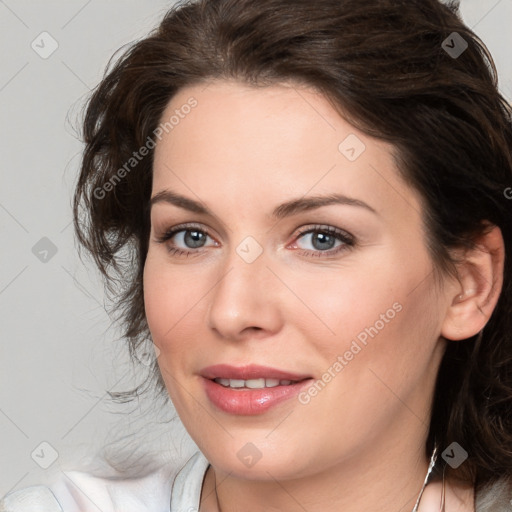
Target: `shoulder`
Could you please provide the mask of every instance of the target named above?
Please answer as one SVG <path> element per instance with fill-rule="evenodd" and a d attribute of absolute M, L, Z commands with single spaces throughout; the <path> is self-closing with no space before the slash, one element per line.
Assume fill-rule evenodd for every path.
<path fill-rule="evenodd" d="M 48 487 L 40 485 L 25 488 L 11 493 L 4 497 L 0 502 L 0 512 L 62 512 L 60 505 L 55 496 Z"/>
<path fill-rule="evenodd" d="M 511 512 L 512 498 L 512 478 L 502 477 L 496 481 L 476 489 L 476 493 L 470 485 L 463 483 L 450 481 L 446 486 L 446 510 L 458 511 L 467 510 L 471 510 L 475 512 Z M 439 510 L 439 505 L 441 497 L 443 493 L 443 484 L 442 480 L 435 480 L 427 485 L 425 492 L 421 500 L 419 511 L 430 511 Z"/>
<path fill-rule="evenodd" d="M 0 500 L 0 512 L 98 512 L 115 512 L 121 510 L 125 512 L 168 512 L 172 494 L 172 503 L 176 503 L 176 507 L 180 507 L 186 502 L 195 502 L 199 503 L 202 480 L 208 464 L 201 452 L 196 452 L 183 466 L 178 468 L 167 465 L 141 478 L 100 477 L 80 471 L 66 471 L 46 485 L 31 486 L 10 493 Z"/>
<path fill-rule="evenodd" d="M 475 508 L 476 512 L 510 512 L 512 504 L 512 478 L 502 478 L 478 490 L 475 499 Z"/>

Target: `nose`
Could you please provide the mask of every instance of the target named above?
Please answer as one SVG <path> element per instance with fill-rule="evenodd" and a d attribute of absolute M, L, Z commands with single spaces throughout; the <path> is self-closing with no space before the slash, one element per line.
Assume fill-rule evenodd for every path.
<path fill-rule="evenodd" d="M 221 337 L 229 340 L 238 341 L 248 338 L 262 338 L 278 332 L 282 325 L 281 295 L 283 291 L 279 281 L 268 267 L 264 252 L 257 260 L 250 263 L 243 260 L 234 250 L 209 297 L 210 301 L 208 312 L 208 326 Z"/>

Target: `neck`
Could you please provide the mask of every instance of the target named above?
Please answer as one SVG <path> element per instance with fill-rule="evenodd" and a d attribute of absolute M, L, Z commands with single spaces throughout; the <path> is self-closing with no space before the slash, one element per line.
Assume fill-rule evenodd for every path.
<path fill-rule="evenodd" d="M 241 509 L 247 512 L 265 511 L 310 512 L 325 512 L 330 511 L 359 512 L 363 510 L 378 510 L 382 512 L 412 511 L 425 478 L 430 460 L 423 452 L 424 435 L 414 441 L 409 439 L 384 444 L 377 441 L 357 455 L 327 469 L 321 473 L 316 473 L 301 478 L 281 480 L 271 478 L 268 471 L 265 479 L 252 480 L 237 477 L 210 466 L 205 480 L 201 497 L 201 512 L 233 512 Z M 415 451 L 410 449 L 411 445 L 422 447 Z"/>

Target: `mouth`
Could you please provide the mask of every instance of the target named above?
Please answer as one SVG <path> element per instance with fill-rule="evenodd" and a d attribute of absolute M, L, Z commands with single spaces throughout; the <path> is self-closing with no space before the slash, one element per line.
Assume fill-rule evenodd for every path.
<path fill-rule="evenodd" d="M 224 364 L 218 364 L 201 369 L 200 375 L 205 378 L 212 380 L 224 386 L 228 387 L 238 388 L 245 387 L 251 389 L 258 389 L 266 387 L 275 387 L 279 385 L 288 385 L 300 382 L 313 376 L 305 374 L 300 374 L 276 368 L 253 364 L 244 366 L 235 366 Z"/>
<path fill-rule="evenodd" d="M 289 386 L 308 379 L 295 380 L 267 378 L 247 379 L 249 380 L 238 379 L 216 378 L 213 381 L 225 387 L 228 387 L 232 389 L 256 389 L 271 388 L 279 386 Z"/>
<path fill-rule="evenodd" d="M 237 415 L 250 415 L 261 414 L 298 394 L 314 378 L 311 376 L 263 366 L 253 365 L 238 367 L 227 365 L 215 365 L 202 370 L 200 375 L 203 379 L 205 392 L 212 405 L 226 413 Z"/>

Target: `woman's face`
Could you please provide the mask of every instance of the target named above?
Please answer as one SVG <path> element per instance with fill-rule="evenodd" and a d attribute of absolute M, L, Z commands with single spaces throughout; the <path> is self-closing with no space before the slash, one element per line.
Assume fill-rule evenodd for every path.
<path fill-rule="evenodd" d="M 257 89 L 233 82 L 218 81 L 181 90 L 170 102 L 162 119 L 169 122 L 155 148 L 150 241 L 144 275 L 145 308 L 153 341 L 160 351 L 158 362 L 167 390 L 188 432 L 215 468 L 247 479 L 298 478 L 348 464 L 354 470 L 394 451 L 421 465 L 436 374 L 444 349 L 439 337 L 449 300 L 434 283 L 432 263 L 425 244 L 419 195 L 400 179 L 389 145 L 367 137 L 341 118 L 324 97 L 308 89 L 281 85 Z"/>

